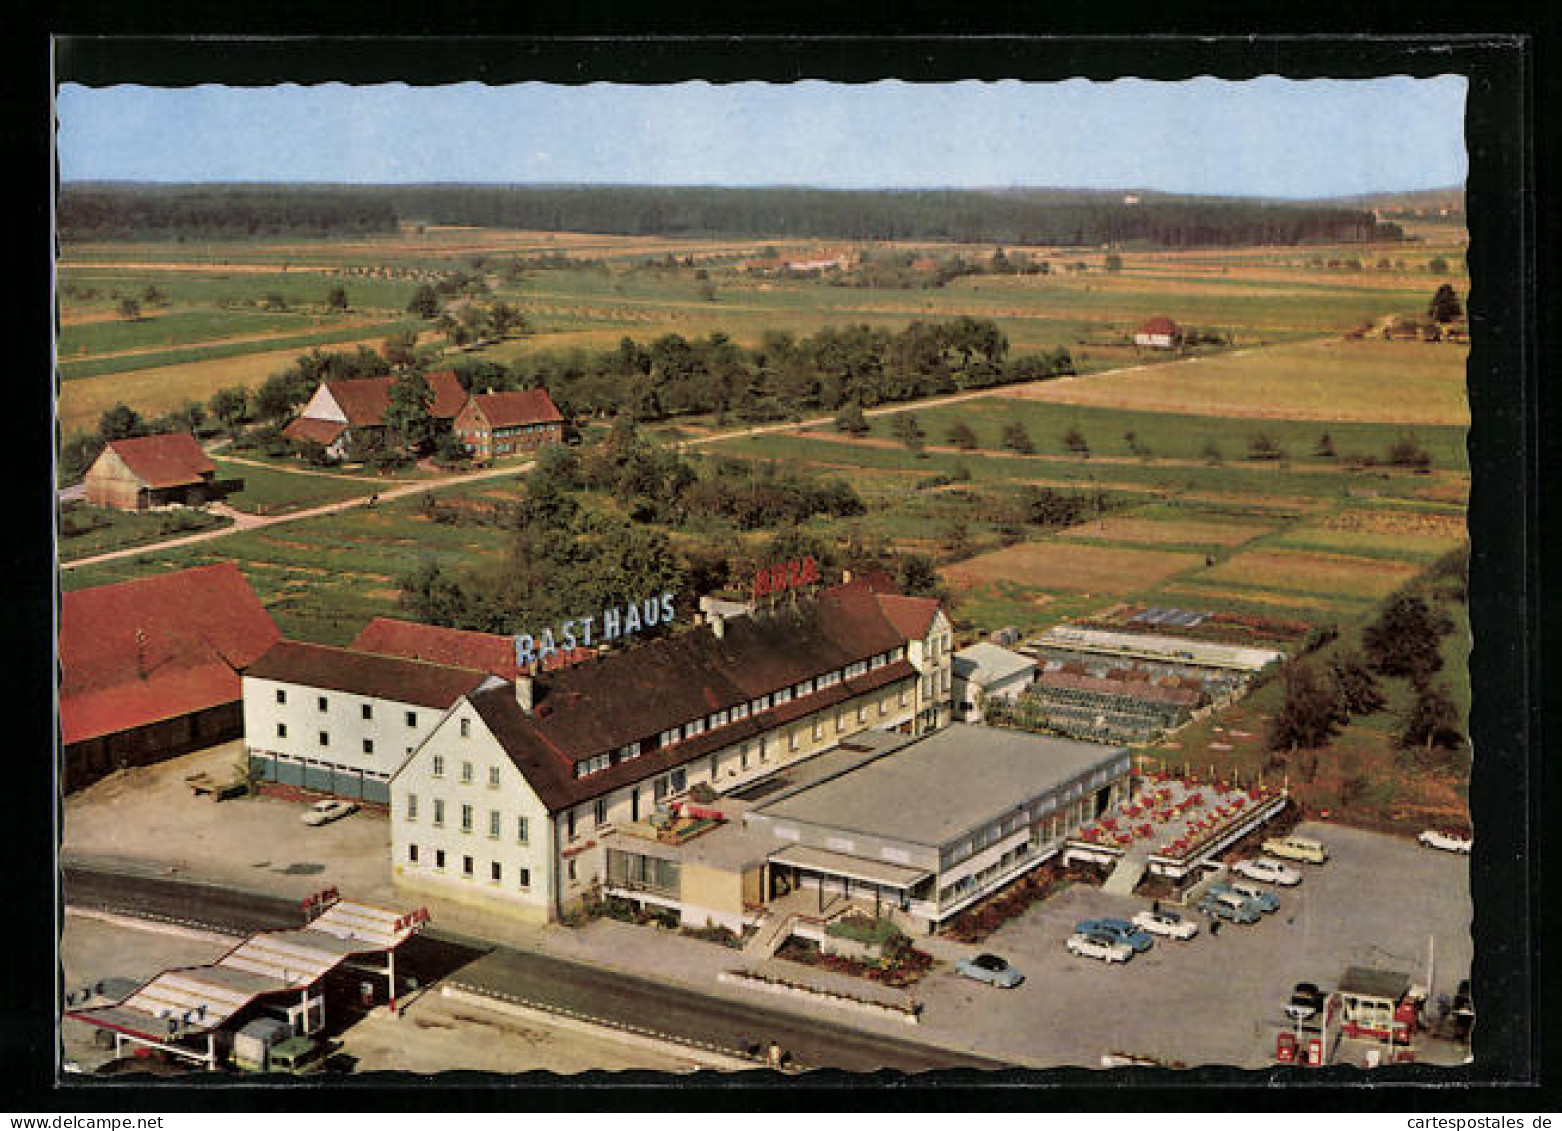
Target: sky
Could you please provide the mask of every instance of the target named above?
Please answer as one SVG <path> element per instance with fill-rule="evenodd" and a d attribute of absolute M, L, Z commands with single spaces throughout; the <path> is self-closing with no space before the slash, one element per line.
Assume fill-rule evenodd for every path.
<path fill-rule="evenodd" d="M 57 95 L 57 152 L 62 180 L 390 183 L 420 182 L 801 185 L 830 188 L 1010 187 L 1133 188 L 1182 193 L 1310 198 L 1462 185 L 1468 171 L 1462 129 L 1467 79 L 1452 75 L 1422 79 L 1400 76 L 1363 80 L 1252 80 L 996 82 L 834 84 L 822 82 L 632 86 L 616 84 L 409 87 L 403 84 L 169 88 L 61 86 Z"/>

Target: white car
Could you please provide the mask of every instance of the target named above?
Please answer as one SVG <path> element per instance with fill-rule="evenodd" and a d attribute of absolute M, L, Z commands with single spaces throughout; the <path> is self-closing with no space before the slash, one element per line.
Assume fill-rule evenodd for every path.
<path fill-rule="evenodd" d="M 1127 944 L 1110 940 L 1102 936 L 1077 933 L 1070 936 L 1065 945 L 1070 952 L 1076 955 L 1096 958 L 1108 962 L 1126 963 L 1134 954 L 1133 948 Z"/>
<path fill-rule="evenodd" d="M 1470 854 L 1473 847 L 1473 838 L 1467 836 L 1435 830 L 1426 830 L 1418 835 L 1418 841 L 1424 846 L 1462 854 Z"/>
<path fill-rule="evenodd" d="M 1135 925 L 1150 933 L 1181 940 L 1189 940 L 1198 934 L 1198 924 L 1174 912 L 1165 910 L 1145 910 L 1136 914 L 1132 920 Z"/>
<path fill-rule="evenodd" d="M 1233 866 L 1233 871 L 1248 879 L 1288 886 L 1293 886 L 1301 882 L 1303 876 L 1296 870 L 1288 867 L 1269 857 L 1259 857 L 1241 861 Z"/>
<path fill-rule="evenodd" d="M 327 799 L 315 803 L 303 815 L 301 819 L 306 825 L 319 826 L 333 821 L 357 811 L 357 805 L 351 802 L 339 799 Z"/>

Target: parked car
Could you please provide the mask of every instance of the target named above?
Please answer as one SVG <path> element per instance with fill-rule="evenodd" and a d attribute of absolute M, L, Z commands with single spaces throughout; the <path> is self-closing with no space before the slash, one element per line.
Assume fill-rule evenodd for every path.
<path fill-rule="evenodd" d="M 1126 920 L 1115 918 L 1103 919 L 1082 921 L 1075 926 L 1075 932 L 1083 934 L 1099 934 L 1104 935 L 1129 946 L 1136 952 L 1148 951 L 1154 943 L 1152 937 Z"/>
<path fill-rule="evenodd" d="M 1211 916 L 1236 923 L 1256 923 L 1262 914 L 1258 907 L 1250 901 L 1228 889 L 1223 891 L 1212 890 L 1203 897 L 1198 905 L 1200 911 Z"/>
<path fill-rule="evenodd" d="M 1145 910 L 1136 914 L 1132 921 L 1135 925 L 1152 934 L 1183 940 L 1192 939 L 1198 932 L 1198 925 L 1192 920 L 1184 917 L 1175 912 L 1166 910 Z"/>
<path fill-rule="evenodd" d="M 966 977 L 1002 988 L 1013 988 L 1024 982 L 1024 975 L 1007 963 L 1005 959 L 989 953 L 982 953 L 971 959 L 962 959 L 956 963 L 956 971 Z"/>
<path fill-rule="evenodd" d="M 1126 963 L 1135 953 L 1132 947 L 1101 933 L 1074 933 L 1066 942 L 1066 947 L 1072 954 L 1099 959 L 1108 962 Z"/>
<path fill-rule="evenodd" d="M 1295 985 L 1289 1001 L 1284 1008 L 1285 1015 L 1297 1021 L 1306 1020 L 1322 1011 L 1325 1001 L 1325 995 L 1316 984 L 1308 982 L 1300 982 Z"/>
<path fill-rule="evenodd" d="M 339 799 L 327 799 L 315 803 L 304 813 L 301 819 L 306 825 L 317 826 L 334 821 L 357 811 L 357 804 Z"/>
<path fill-rule="evenodd" d="M 1301 883 L 1302 875 L 1296 870 L 1288 867 L 1268 857 L 1259 857 L 1241 861 L 1233 866 L 1232 870 L 1248 879 L 1285 886 L 1293 886 Z"/>
<path fill-rule="evenodd" d="M 1265 853 L 1285 859 L 1317 864 L 1323 864 L 1328 860 L 1327 849 L 1317 840 L 1302 836 L 1290 835 L 1285 837 L 1271 838 L 1264 841 L 1261 847 Z"/>
<path fill-rule="evenodd" d="M 1279 909 L 1279 900 L 1273 893 L 1248 880 L 1235 880 L 1227 884 L 1215 886 L 1212 891 L 1223 887 L 1250 901 L 1264 913 L 1273 913 Z"/>
<path fill-rule="evenodd" d="M 1473 838 L 1462 834 L 1433 830 L 1426 830 L 1418 835 L 1418 841 L 1424 846 L 1461 854 L 1470 854 L 1473 847 Z"/>

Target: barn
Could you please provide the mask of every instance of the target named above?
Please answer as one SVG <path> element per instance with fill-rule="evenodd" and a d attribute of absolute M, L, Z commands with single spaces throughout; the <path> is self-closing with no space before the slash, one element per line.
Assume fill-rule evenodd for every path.
<path fill-rule="evenodd" d="M 59 641 L 60 679 L 58 709 L 63 758 L 62 785 L 68 791 L 84 786 L 120 767 L 147 764 L 242 735 L 241 671 L 270 648 L 282 635 L 244 577 L 232 563 L 217 564 L 67 593 L 62 600 Z"/>
<path fill-rule="evenodd" d="M 179 504 L 197 505 L 219 496 L 221 489 L 215 478 L 216 466 L 189 431 L 168 433 L 110 441 L 85 474 L 86 498 L 90 504 L 134 511 Z"/>
<path fill-rule="evenodd" d="M 1183 331 L 1173 320 L 1165 316 L 1156 316 L 1145 323 L 1136 330 L 1134 336 L 1134 344 L 1139 347 L 1161 349 L 1174 349 L 1183 341 Z"/>
<path fill-rule="evenodd" d="M 300 413 L 283 431 L 283 436 L 295 441 L 311 441 L 321 444 L 333 459 L 345 459 L 354 437 L 385 433 L 385 415 L 390 406 L 394 377 L 381 377 L 322 382 Z M 452 369 L 426 374 L 426 379 L 435 396 L 429 413 L 438 420 L 454 420 L 469 396 Z"/>

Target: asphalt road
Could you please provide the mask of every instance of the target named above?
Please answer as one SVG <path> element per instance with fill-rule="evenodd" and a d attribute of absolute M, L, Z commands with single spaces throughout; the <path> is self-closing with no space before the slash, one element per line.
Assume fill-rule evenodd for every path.
<path fill-rule="evenodd" d="M 998 1069 L 1005 1063 L 745 1003 L 696 994 L 691 991 L 546 955 L 520 951 L 430 930 L 408 941 L 398 956 L 398 969 L 428 985 L 447 978 L 452 984 L 586 1019 L 734 1053 L 749 1044 L 775 1040 L 803 1067 L 868 1072 L 885 1069 L 909 1072 L 959 1068 Z M 303 926 L 302 908 L 292 900 L 171 879 L 104 872 L 69 865 L 62 870 L 66 903 L 70 906 L 120 912 L 173 923 L 233 933 Z"/>

